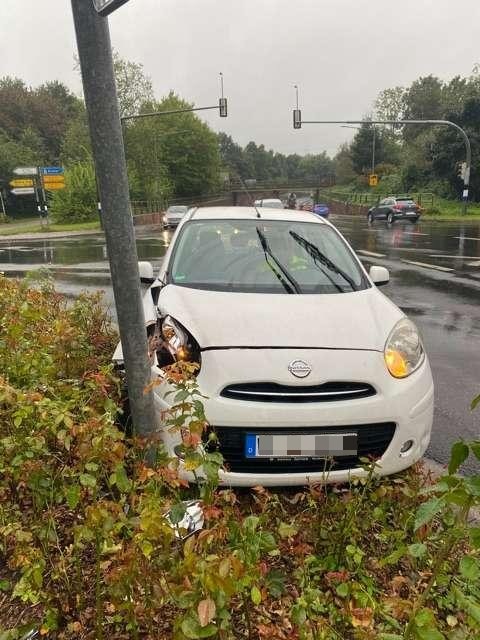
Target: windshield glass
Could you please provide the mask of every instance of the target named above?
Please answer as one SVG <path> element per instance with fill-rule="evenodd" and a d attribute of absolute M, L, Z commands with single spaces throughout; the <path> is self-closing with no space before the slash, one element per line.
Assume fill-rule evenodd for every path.
<path fill-rule="evenodd" d="M 188 207 L 186 206 L 172 206 L 168 208 L 167 213 L 186 213 L 186 212 L 188 209 Z"/>
<path fill-rule="evenodd" d="M 251 220 L 196 220 L 188 222 L 183 228 L 173 250 L 169 270 L 169 281 L 179 286 L 219 291 L 297 294 L 341 293 L 365 289 L 368 284 L 346 244 L 336 232 L 327 225 L 316 223 L 276 220 L 255 219 Z"/>

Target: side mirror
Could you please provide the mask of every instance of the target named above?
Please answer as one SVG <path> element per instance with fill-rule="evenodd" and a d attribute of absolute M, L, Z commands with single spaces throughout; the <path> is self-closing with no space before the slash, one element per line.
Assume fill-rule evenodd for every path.
<path fill-rule="evenodd" d="M 153 267 L 151 263 L 146 261 L 142 261 L 138 263 L 140 279 L 142 283 L 151 285 L 155 280 L 153 271 Z"/>
<path fill-rule="evenodd" d="M 372 281 L 376 286 L 381 286 L 389 283 L 390 278 L 389 271 L 385 267 L 379 266 L 372 266 L 369 271 L 369 276 Z"/>

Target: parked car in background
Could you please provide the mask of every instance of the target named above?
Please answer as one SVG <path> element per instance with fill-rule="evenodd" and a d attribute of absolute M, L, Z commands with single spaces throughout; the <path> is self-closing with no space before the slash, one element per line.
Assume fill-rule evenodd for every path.
<path fill-rule="evenodd" d="M 307 212 L 243 207 L 204 207 L 184 216 L 156 277 L 150 262 L 139 263 L 140 277 L 152 283 L 144 298 L 145 321 L 150 342 L 152 380 L 164 382 L 153 388 L 161 435 L 168 455 L 177 458 L 181 475 L 194 482 L 194 475 L 181 462 L 185 451 L 180 430 L 171 430 L 162 421 L 175 400 L 171 385 L 165 381 L 165 367 L 183 360 L 197 363 L 197 380 L 209 426 L 203 446 L 221 451 L 225 465 L 219 476 L 222 484 L 234 486 L 299 485 L 324 482 L 348 482 L 353 475 L 364 476 L 363 459 L 375 459 L 379 475 L 396 473 L 416 462 L 428 447 L 433 417 L 433 381 L 422 341 L 413 322 L 377 288 L 390 280 L 386 268 L 372 265 L 368 273 L 341 234 L 326 220 Z M 112 359 L 122 368 L 122 350 L 119 344 Z"/>
<path fill-rule="evenodd" d="M 314 213 L 324 218 L 328 218 L 329 216 L 330 211 L 328 205 L 320 203 L 318 203 L 314 205 L 313 209 L 313 213 Z"/>
<path fill-rule="evenodd" d="M 382 200 L 375 206 L 369 209 L 367 216 L 368 223 L 372 223 L 378 219 L 386 219 L 389 224 L 393 224 L 397 219 L 407 219 L 414 223 L 420 218 L 421 209 L 415 201 L 408 197 L 387 197 Z"/>
<path fill-rule="evenodd" d="M 185 216 L 189 209 L 189 207 L 185 205 L 171 205 L 167 210 L 164 215 L 163 220 L 163 224 L 165 228 L 169 228 L 177 226 L 184 216 Z"/>
<path fill-rule="evenodd" d="M 257 207 L 269 208 L 278 209 L 284 209 L 284 205 L 280 199 L 276 198 L 271 198 L 273 199 L 263 199 L 255 200 L 254 206 Z"/>

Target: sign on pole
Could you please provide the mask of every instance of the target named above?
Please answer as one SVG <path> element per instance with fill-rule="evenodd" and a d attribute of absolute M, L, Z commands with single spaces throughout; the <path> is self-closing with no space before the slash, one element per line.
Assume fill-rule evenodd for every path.
<path fill-rule="evenodd" d="M 378 185 L 378 175 L 376 174 L 370 174 L 369 177 L 369 186 L 373 187 Z"/>
<path fill-rule="evenodd" d="M 103 17 L 107 16 L 114 11 L 123 4 L 129 0 L 92 0 L 96 11 Z"/>
<path fill-rule="evenodd" d="M 50 183 L 48 182 L 43 185 L 45 191 L 51 191 L 60 190 L 65 188 L 65 183 Z"/>
<path fill-rule="evenodd" d="M 16 175 L 29 176 L 33 176 L 37 175 L 38 171 L 37 167 L 18 167 L 13 170 L 13 173 Z"/>
<path fill-rule="evenodd" d="M 40 169 L 43 175 L 59 175 L 64 173 L 64 169 L 63 167 L 53 166 L 48 166 L 46 167 L 41 167 Z"/>
<path fill-rule="evenodd" d="M 10 186 L 15 188 L 24 187 L 33 187 L 33 180 L 29 178 L 25 178 L 23 179 L 14 179 L 9 182 Z"/>
<path fill-rule="evenodd" d="M 65 182 L 65 178 L 64 175 L 44 175 L 43 178 L 43 182 L 46 186 L 46 184 L 61 183 L 63 184 Z"/>
<path fill-rule="evenodd" d="M 22 188 L 17 188 L 11 189 L 11 193 L 14 195 L 34 195 L 35 191 L 36 190 L 32 187 L 20 187 Z"/>

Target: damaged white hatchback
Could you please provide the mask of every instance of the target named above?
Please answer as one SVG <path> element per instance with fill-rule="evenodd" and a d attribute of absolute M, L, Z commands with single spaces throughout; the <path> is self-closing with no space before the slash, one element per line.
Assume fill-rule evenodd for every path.
<path fill-rule="evenodd" d="M 156 278 L 149 263 L 140 263 L 141 275 L 153 281 L 144 299 L 147 328 L 163 336 L 152 365 L 152 380 L 162 375 L 162 368 L 180 358 L 194 359 L 199 365 L 197 378 L 210 428 L 216 432 L 226 468 L 221 472 L 221 483 L 233 486 L 301 485 L 320 481 L 339 482 L 362 474 L 360 458 L 376 459 L 380 474 L 391 474 L 406 468 L 423 456 L 429 442 L 433 416 L 433 382 L 427 357 L 415 325 L 376 287 L 389 281 L 387 269 L 373 266 L 368 275 L 347 242 L 329 222 L 308 212 L 242 207 L 217 207 L 192 210 L 180 223 Z M 166 383 L 155 387 L 155 401 L 159 416 L 172 402 Z M 174 456 L 181 437 L 163 429 L 163 439 L 169 454 Z M 121 364 L 120 345 L 113 358 Z"/>

